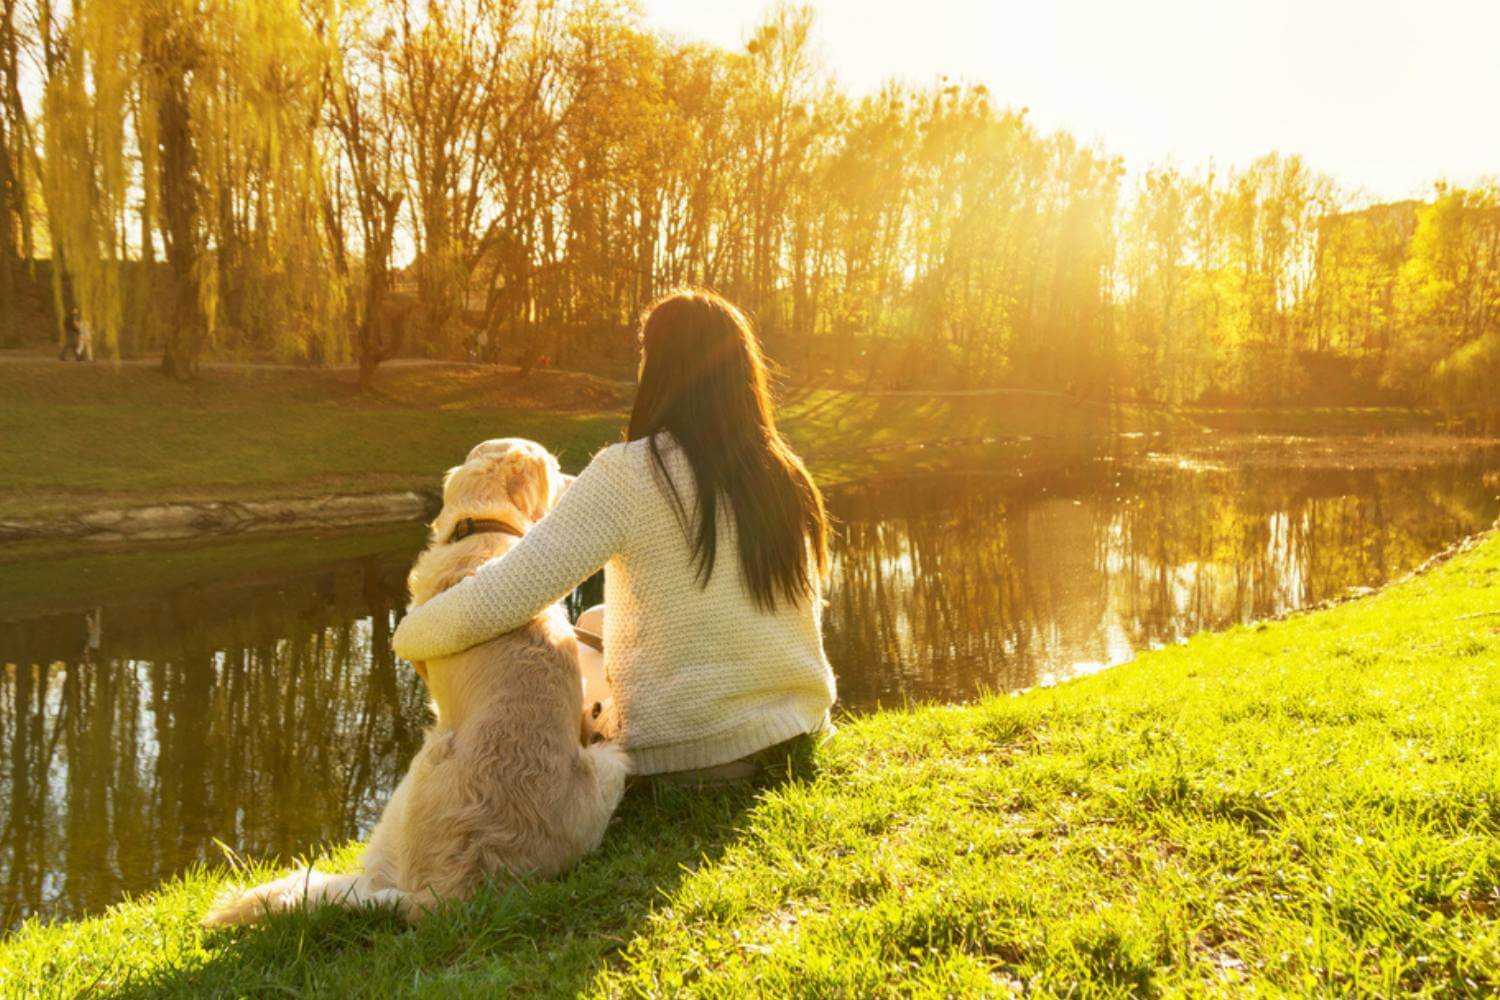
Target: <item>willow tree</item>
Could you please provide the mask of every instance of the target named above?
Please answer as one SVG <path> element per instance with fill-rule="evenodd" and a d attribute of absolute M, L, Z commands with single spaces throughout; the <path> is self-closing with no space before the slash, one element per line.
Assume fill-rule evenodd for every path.
<path fill-rule="evenodd" d="M 61 63 L 61 42 L 52 0 L 0 0 L 0 300 L 11 304 L 19 294 L 21 284 L 36 273 L 28 266 L 48 251 L 57 256 L 58 248 L 50 243 L 50 228 L 45 224 L 46 202 L 40 179 L 40 139 L 33 116 L 35 103 L 23 82 L 23 67 L 29 64 L 48 81 Z M 0 310 L 0 343 L 22 338 L 23 311 L 14 309 Z M 61 303 L 62 283 L 54 280 L 54 292 Z M 61 333 L 60 314 L 57 332 Z"/>
<path fill-rule="evenodd" d="M 219 33 L 211 78 L 193 96 L 192 116 L 213 134 L 194 134 L 202 159 L 200 175 L 206 179 L 204 213 L 212 262 L 214 324 L 233 334 L 241 348 L 290 360 L 339 361 L 347 356 L 346 287 L 329 279 L 331 250 L 323 212 L 328 174 L 320 133 L 337 63 L 335 26 L 343 5 L 333 1 L 265 0 L 258 4 L 237 3 Z"/>
<path fill-rule="evenodd" d="M 130 91 L 140 77 L 141 47 L 130 40 L 141 37 L 139 13 L 128 5 L 84 2 L 77 5 L 60 38 L 64 53 L 48 78 L 44 101 L 44 185 L 53 246 L 62 252 L 62 279 L 71 281 L 72 302 L 96 331 L 99 349 L 109 350 L 117 341 L 121 311 L 120 271 L 128 197 L 132 180 L 129 164 L 128 123 Z"/>
<path fill-rule="evenodd" d="M 317 158 L 316 129 L 326 84 L 328 48 L 318 29 L 332 18 L 331 4 L 280 0 L 81 0 L 65 29 L 66 59 L 49 82 L 44 105 L 46 152 L 44 176 L 55 243 L 61 246 L 77 303 L 107 351 L 116 347 L 124 317 L 123 261 L 135 257 L 149 284 L 156 238 L 161 240 L 168 268 L 162 370 L 177 377 L 190 377 L 219 325 L 224 294 L 251 265 L 263 278 L 241 296 L 242 315 L 263 318 L 275 349 L 338 352 L 338 293 L 314 278 L 326 251 L 318 220 L 323 174 Z M 139 219 L 139 237 L 131 241 L 130 218 Z"/>

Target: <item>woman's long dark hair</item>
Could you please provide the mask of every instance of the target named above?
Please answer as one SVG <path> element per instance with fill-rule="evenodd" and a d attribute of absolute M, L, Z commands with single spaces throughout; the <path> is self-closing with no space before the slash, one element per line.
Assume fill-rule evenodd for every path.
<path fill-rule="evenodd" d="M 782 438 L 775 425 L 763 356 L 749 321 L 738 308 L 714 292 L 692 290 L 673 293 L 655 303 L 644 318 L 640 335 L 643 355 L 639 384 L 627 434 L 629 440 L 649 438 L 653 459 L 690 540 L 700 583 L 707 585 L 717 557 L 716 516 L 721 498 L 727 501 L 735 521 L 738 552 L 746 586 L 757 605 L 770 611 L 781 598 L 793 603 L 815 592 L 813 573 L 824 575 L 827 565 L 827 518 L 821 496 L 801 461 Z M 696 519 L 690 516 L 663 460 L 656 433 L 668 430 L 688 457 L 696 485 Z"/>

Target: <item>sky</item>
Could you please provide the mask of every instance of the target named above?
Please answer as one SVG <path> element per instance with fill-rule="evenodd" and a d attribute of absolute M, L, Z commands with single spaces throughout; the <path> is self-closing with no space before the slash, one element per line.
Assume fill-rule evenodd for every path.
<path fill-rule="evenodd" d="M 1239 166 L 1266 152 L 1297 153 L 1356 192 L 1382 200 L 1422 196 L 1438 178 L 1464 183 L 1500 172 L 1500 0 L 822 0 L 818 2 L 820 51 L 827 67 L 845 88 L 863 94 L 892 76 L 920 84 L 942 76 L 986 84 L 1000 103 L 1029 109 L 1032 120 L 1044 128 L 1064 128 L 1125 158 L 1132 171 L 1154 164 Z M 766 5 L 758 0 L 644 0 L 647 23 L 679 36 L 738 48 Z"/>

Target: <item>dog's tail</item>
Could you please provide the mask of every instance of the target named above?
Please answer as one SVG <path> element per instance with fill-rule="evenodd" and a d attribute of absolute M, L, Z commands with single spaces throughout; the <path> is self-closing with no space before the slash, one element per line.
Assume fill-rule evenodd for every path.
<path fill-rule="evenodd" d="M 433 901 L 428 893 L 412 893 L 394 888 L 375 888 L 367 875 L 332 875 L 309 868 L 250 889 L 232 887 L 223 892 L 201 922 L 204 927 L 224 927 L 255 923 L 271 913 L 327 905 L 349 908 L 393 906 L 408 920 L 415 920 L 429 909 Z"/>

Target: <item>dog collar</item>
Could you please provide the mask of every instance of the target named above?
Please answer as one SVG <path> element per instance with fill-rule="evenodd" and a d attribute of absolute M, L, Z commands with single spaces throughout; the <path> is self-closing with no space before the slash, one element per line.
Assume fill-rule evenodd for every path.
<path fill-rule="evenodd" d="M 450 544 L 476 534 L 491 533 L 504 533 L 518 538 L 523 537 L 523 531 L 509 522 L 496 519 L 476 518 L 463 518 L 456 523 L 452 532 L 447 540 Z"/>

